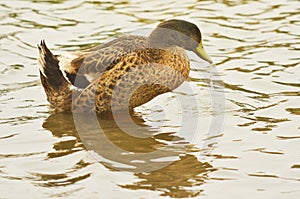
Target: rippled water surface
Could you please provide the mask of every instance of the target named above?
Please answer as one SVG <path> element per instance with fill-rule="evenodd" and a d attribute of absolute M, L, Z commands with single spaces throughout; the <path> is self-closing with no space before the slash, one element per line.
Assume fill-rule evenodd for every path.
<path fill-rule="evenodd" d="M 300 2 L 296 0 L 272 1 L 274 0 L 238 1 L 217 0 L 198 1 L 194 0 L 152 1 L 99 1 L 67 0 L 21 1 L 1 0 L 0 5 L 0 122 L 1 126 L 0 141 L 0 198 L 203 198 L 284 198 L 295 199 L 300 197 L 300 30 Z M 52 50 L 57 53 L 87 48 L 124 34 L 152 29 L 161 21 L 172 18 L 186 19 L 195 23 L 200 27 L 203 33 L 204 46 L 213 59 L 215 66 L 211 68 L 191 54 L 192 68 L 189 80 L 181 89 L 160 96 L 145 105 L 138 107 L 133 118 L 135 126 L 126 126 L 130 122 L 126 117 L 120 120 L 118 124 L 110 120 L 103 120 L 98 123 L 102 130 L 89 123 L 96 118 L 83 117 L 79 124 L 71 114 L 56 114 L 52 113 L 39 80 L 38 69 L 36 62 L 37 52 L 36 45 L 41 39 L 45 39 Z"/>

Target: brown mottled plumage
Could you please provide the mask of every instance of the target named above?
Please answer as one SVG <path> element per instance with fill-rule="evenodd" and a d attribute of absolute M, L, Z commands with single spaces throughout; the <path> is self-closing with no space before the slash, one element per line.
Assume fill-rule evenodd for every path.
<path fill-rule="evenodd" d="M 159 24 L 149 37 L 137 36 L 123 36 L 107 43 L 84 51 L 78 51 L 62 55 L 54 56 L 47 47 L 43 40 L 38 46 L 40 54 L 39 61 L 41 81 L 47 95 L 48 100 L 57 112 L 71 111 L 76 112 L 87 112 L 96 111 L 100 113 L 114 111 L 121 111 L 130 110 L 149 101 L 158 95 L 172 90 L 178 87 L 188 76 L 190 68 L 190 64 L 189 59 L 184 49 L 194 51 L 199 57 L 211 63 L 211 60 L 203 49 L 200 30 L 194 24 L 181 20 L 170 20 Z"/>

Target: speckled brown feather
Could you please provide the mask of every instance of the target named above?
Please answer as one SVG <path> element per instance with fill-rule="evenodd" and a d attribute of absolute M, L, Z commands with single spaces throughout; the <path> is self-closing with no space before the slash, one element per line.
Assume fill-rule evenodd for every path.
<path fill-rule="evenodd" d="M 184 50 L 178 47 L 174 47 L 166 50 L 158 49 L 142 49 L 122 56 L 117 63 L 111 69 L 104 72 L 99 79 L 93 81 L 73 102 L 73 111 L 79 112 L 96 110 L 98 112 L 102 112 L 111 111 L 111 106 L 113 106 L 113 111 L 130 110 L 149 101 L 158 95 L 167 92 L 176 88 L 188 77 L 190 67 L 189 66 L 189 60 Z"/>
<path fill-rule="evenodd" d="M 132 35 L 126 35 L 128 36 L 123 36 L 107 43 L 102 45 L 97 46 L 91 49 L 86 50 L 82 52 L 75 52 L 74 54 L 76 58 L 66 61 L 65 65 L 62 65 L 62 68 L 67 72 L 73 74 L 99 74 L 108 69 L 107 67 L 111 67 L 118 62 L 119 58 L 123 55 L 130 52 L 137 50 L 146 48 L 147 44 L 147 37 Z M 58 59 L 65 59 L 64 54 Z"/>

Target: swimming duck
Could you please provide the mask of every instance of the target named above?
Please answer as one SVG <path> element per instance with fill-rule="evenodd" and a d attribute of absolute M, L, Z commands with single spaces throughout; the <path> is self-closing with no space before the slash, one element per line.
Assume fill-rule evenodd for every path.
<path fill-rule="evenodd" d="M 136 107 L 141 105 L 149 101 L 158 95 L 174 90 L 188 77 L 190 69 L 190 62 L 185 50 L 190 50 L 204 60 L 211 63 L 211 59 L 203 49 L 201 32 L 195 24 L 182 20 L 174 19 L 160 23 L 151 33 L 148 37 L 133 35 L 122 36 L 107 43 L 86 50 L 71 52 L 60 55 L 53 55 L 43 40 L 38 46 L 39 52 L 38 64 L 39 64 L 41 82 L 47 95 L 47 99 L 56 112 L 90 112 L 94 111 L 101 113 L 115 111 L 131 111 Z"/>

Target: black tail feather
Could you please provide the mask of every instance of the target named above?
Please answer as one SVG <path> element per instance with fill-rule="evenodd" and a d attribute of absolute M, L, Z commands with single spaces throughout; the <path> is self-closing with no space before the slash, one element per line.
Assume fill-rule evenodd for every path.
<path fill-rule="evenodd" d="M 52 53 L 48 48 L 44 40 L 43 39 L 39 45 L 38 44 L 39 54 L 39 61 L 40 71 L 41 75 L 45 78 L 50 85 L 56 88 L 59 88 L 66 80 L 59 68 L 59 62 L 58 60 Z"/>

